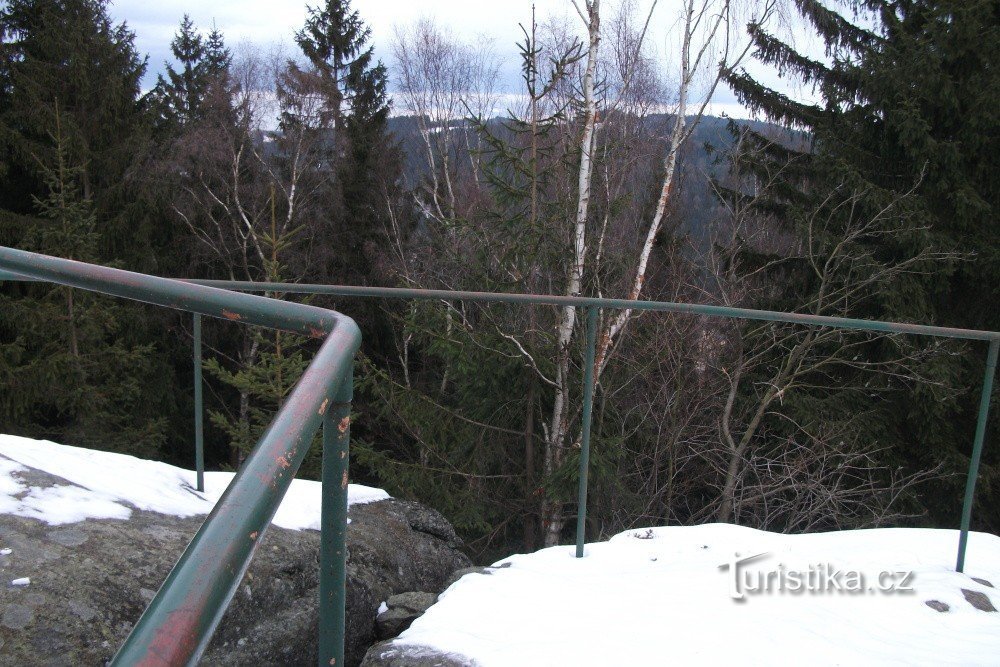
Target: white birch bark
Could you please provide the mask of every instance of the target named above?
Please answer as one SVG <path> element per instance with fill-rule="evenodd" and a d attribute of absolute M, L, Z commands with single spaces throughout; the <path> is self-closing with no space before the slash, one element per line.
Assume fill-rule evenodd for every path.
<path fill-rule="evenodd" d="M 566 296 L 579 296 L 582 288 L 586 255 L 586 230 L 593 169 L 592 158 L 597 112 L 594 84 L 600 41 L 600 0 L 584 0 L 585 14 L 574 1 L 574 5 L 587 27 L 589 42 L 583 84 L 585 117 L 581 140 L 581 155 L 578 179 L 578 202 L 573 231 L 573 259 L 565 292 Z M 549 424 L 543 470 L 548 477 L 563 463 L 566 445 L 565 441 L 568 428 L 568 398 L 571 346 L 576 319 L 576 307 L 566 306 L 560 310 L 557 320 L 557 370 L 555 396 Z M 545 547 L 558 544 L 564 522 L 561 502 L 547 501 L 542 508 L 542 515 Z"/>
<path fill-rule="evenodd" d="M 723 70 L 734 67 L 747 55 L 749 45 L 731 59 L 731 46 L 730 39 L 733 21 L 731 0 L 723 0 L 718 4 L 712 0 L 685 0 L 682 15 L 683 34 L 681 48 L 681 62 L 677 109 L 664 160 L 664 175 L 656 208 L 647 228 L 645 237 L 637 259 L 636 268 L 626 300 L 638 300 L 646 280 L 650 256 L 657 236 L 660 232 L 673 193 L 679 152 L 701 118 L 722 77 Z M 624 309 L 609 319 L 599 334 L 596 355 L 595 382 L 599 380 L 610 359 L 610 349 L 635 314 L 632 309 Z M 722 52 L 718 69 L 707 90 L 696 105 L 693 121 L 687 120 L 693 83 L 707 55 L 711 54 L 714 41 L 722 39 Z M 770 0 L 762 6 L 757 22 L 765 20 L 775 8 L 775 0 Z M 699 35 L 702 39 L 700 46 L 694 44 Z"/>

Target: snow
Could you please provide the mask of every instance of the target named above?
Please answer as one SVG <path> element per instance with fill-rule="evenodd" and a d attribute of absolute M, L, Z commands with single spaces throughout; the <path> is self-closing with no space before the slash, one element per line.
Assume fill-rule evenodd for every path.
<path fill-rule="evenodd" d="M 208 514 L 232 480 L 234 473 L 205 472 L 205 493 L 196 492 L 196 473 L 182 468 L 121 454 L 92 450 L 8 435 L 0 435 L 0 514 L 9 514 L 41 520 L 51 525 L 74 523 L 88 519 L 128 519 L 134 509 L 184 517 Z M 321 482 L 295 479 L 292 483 L 273 519 L 273 525 L 295 530 L 320 529 Z M 349 505 L 373 502 L 390 497 L 384 490 L 351 483 L 348 490 Z M 48 487 L 29 486 L 18 476 L 29 468 L 35 468 L 70 482 Z"/>
<path fill-rule="evenodd" d="M 961 589 L 982 593 L 1000 609 L 1000 590 L 972 580 L 976 576 L 1000 587 L 1000 537 L 971 532 L 964 575 L 953 571 L 958 531 L 894 528 L 785 536 L 721 523 L 690 527 L 663 527 L 629 531 L 587 546 L 585 559 L 573 558 L 574 548 L 563 546 L 510 557 L 495 564 L 491 574 L 468 574 L 453 585 L 395 642 L 469 657 L 482 667 L 585 665 L 739 664 L 744 665 L 1000 665 L 1000 614 L 976 610 L 966 599 Z M 135 508 L 183 517 L 207 514 L 233 477 L 232 473 L 206 472 L 206 493 L 195 492 L 195 473 L 163 463 L 0 434 L 0 511 L 57 525 L 93 518 L 127 519 Z M 746 593 L 739 602 L 731 596 L 734 579 L 730 565 L 736 556 L 766 555 L 743 564 L 743 574 L 810 570 L 821 566 L 860 573 L 871 584 L 882 573 L 912 572 L 911 592 L 829 591 Z M 319 529 L 321 486 L 317 481 L 294 480 L 273 522 L 289 529 Z M 350 484 L 349 503 L 356 504 L 389 498 L 383 490 Z M 50 487 L 30 486 L 23 477 L 33 467 L 66 481 Z M 932 600 L 947 604 L 947 612 L 937 612 L 924 603 Z M 11 580 L 11 586 L 29 586 L 29 577 Z"/>
<path fill-rule="evenodd" d="M 377 615 L 380 615 L 388 611 L 387 601 L 382 601 L 379 606 L 377 610 Z"/>
<path fill-rule="evenodd" d="M 2 502 L 3 496 L 18 493 L 22 490 L 22 486 L 18 480 L 12 477 L 12 473 L 17 472 L 24 471 L 25 467 L 11 460 L 0 458 L 0 502 Z"/>
<path fill-rule="evenodd" d="M 483 667 L 525 665 L 618 665 L 707 664 L 774 665 L 983 665 L 1000 663 L 1000 614 L 976 610 L 964 599 L 961 589 L 983 592 L 1000 609 L 1000 591 L 971 580 L 977 576 L 1000 586 L 1000 537 L 981 533 L 971 533 L 964 575 L 954 571 L 958 531 L 926 529 L 876 529 L 800 535 L 774 534 L 726 524 L 709 524 L 690 527 L 665 527 L 624 532 L 605 542 L 588 544 L 584 559 L 573 558 L 574 547 L 556 547 L 504 559 L 490 575 L 469 574 L 454 584 L 396 642 L 470 657 Z M 719 569 L 736 555 L 771 554 L 741 566 L 748 572 L 802 570 L 823 564 L 860 573 L 873 583 L 881 572 L 913 571 L 911 593 L 784 592 L 747 594 L 741 602 L 730 597 L 731 569 Z M 924 604 L 931 599 L 949 604 L 950 610 L 941 614 Z"/>

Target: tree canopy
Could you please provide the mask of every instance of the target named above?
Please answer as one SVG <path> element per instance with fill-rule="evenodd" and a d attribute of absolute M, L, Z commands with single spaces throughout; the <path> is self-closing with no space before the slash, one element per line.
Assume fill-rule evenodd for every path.
<path fill-rule="evenodd" d="M 756 81 L 745 70 L 729 72 L 726 78 L 742 103 L 772 119 L 808 131 L 809 145 L 790 149 L 760 135 L 747 134 L 758 149 L 750 167 L 760 175 L 781 173 L 768 205 L 783 222 L 805 219 L 801 212 L 838 206 L 847 199 L 830 195 L 837 190 L 861 195 L 839 215 L 874 215 L 894 202 L 901 223 L 891 232 L 866 241 L 863 251 L 878 259 L 900 262 L 923 258 L 870 294 L 862 316 L 988 330 L 1000 328 L 1000 309 L 995 308 L 1000 282 L 1000 234 L 997 229 L 998 193 L 998 117 L 1000 6 L 988 0 L 869 0 L 840 3 L 795 0 L 801 16 L 823 40 L 826 56 L 822 61 L 809 58 L 760 26 L 749 26 L 756 58 L 787 76 L 796 77 L 819 93 L 817 104 L 798 103 Z M 914 468 L 945 460 L 949 471 L 964 471 L 982 374 L 983 352 L 976 346 L 950 344 L 923 365 L 924 380 L 885 411 L 898 464 Z M 954 515 L 962 481 L 960 477 L 928 494 L 926 503 L 938 518 Z M 932 341 L 911 341 L 927 350 L 940 345 Z M 793 232 L 803 238 L 807 230 L 800 224 Z M 986 497 L 992 499 L 999 490 L 994 484 Z"/>

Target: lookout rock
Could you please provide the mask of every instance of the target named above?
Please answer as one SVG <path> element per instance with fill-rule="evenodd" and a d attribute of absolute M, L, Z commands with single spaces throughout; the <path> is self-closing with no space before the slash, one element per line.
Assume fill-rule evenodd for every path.
<path fill-rule="evenodd" d="M 114 654 L 205 517 L 179 517 L 134 508 L 127 519 L 95 518 L 54 526 L 39 519 L 5 513 L 0 506 L 0 653 L 9 665 L 102 665 Z M 250 567 L 202 660 L 205 665 L 295 665 L 316 663 L 319 532 L 312 530 L 291 530 L 272 525 L 261 542 Z M 451 572 L 470 565 L 450 524 L 436 512 L 412 502 L 390 499 L 351 506 L 349 515 L 346 656 L 347 665 L 358 665 L 375 638 L 375 619 L 380 604 L 396 593 L 418 590 L 440 591 Z M 31 467 L 20 467 L 16 481 L 33 490 L 72 486 L 72 482 Z"/>

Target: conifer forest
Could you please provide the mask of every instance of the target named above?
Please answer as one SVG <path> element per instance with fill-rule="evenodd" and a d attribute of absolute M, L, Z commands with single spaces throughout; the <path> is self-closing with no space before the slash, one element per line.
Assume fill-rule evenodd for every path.
<path fill-rule="evenodd" d="M 680 0 L 648 12 L 648 3 L 567 0 L 566 20 L 511 15 L 521 34 L 508 82 L 497 49 L 454 33 L 438 18 L 397 26 L 389 43 L 375 45 L 370 20 L 348 0 L 317 0 L 284 50 L 230 40 L 225 25 L 204 26 L 180 15 L 163 69 L 138 50 L 132 27 L 111 17 L 107 0 L 8 0 L 0 6 L 0 246 L 176 278 L 395 287 L 669 301 L 999 331 L 1000 316 L 1000 4 L 993 0 Z M 956 526 L 969 463 L 987 348 L 979 342 L 625 309 L 602 309 L 597 323 L 588 533 L 596 540 L 636 526 L 729 522 L 782 533 L 882 526 Z M 582 417 L 586 315 L 572 306 L 268 294 L 334 308 L 356 319 L 364 335 L 357 361 L 350 477 L 437 509 L 453 523 L 477 560 L 567 542 L 572 533 Z M 0 432 L 191 465 L 195 454 L 191 316 L 44 283 L 0 281 Z M 316 351 L 313 339 L 216 320 L 204 322 L 205 455 L 210 470 L 235 470 L 262 433 Z M 975 528 L 1000 533 L 1000 398 L 995 390 L 976 499 Z M 747 119 L 713 116 L 711 99 L 723 87 L 735 95 Z M 772 72 L 810 92 L 807 102 L 776 88 Z M 299 475 L 317 478 L 320 451 L 315 447 Z M 811 51 L 793 33 L 813 35 Z"/>

